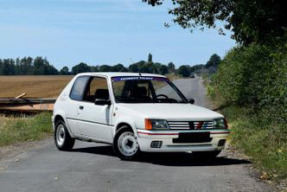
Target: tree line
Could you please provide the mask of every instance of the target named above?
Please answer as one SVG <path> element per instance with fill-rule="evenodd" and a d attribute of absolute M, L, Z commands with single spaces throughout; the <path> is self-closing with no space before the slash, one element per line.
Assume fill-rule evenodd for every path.
<path fill-rule="evenodd" d="M 165 75 L 168 74 L 176 74 L 185 77 L 189 77 L 193 73 L 201 73 L 209 70 L 213 71 L 217 66 L 221 60 L 219 56 L 215 54 L 212 55 L 209 60 L 206 64 L 188 65 L 181 65 L 178 69 L 172 61 L 166 65 L 158 62 L 153 62 L 153 57 L 150 53 L 146 61 L 142 60 L 134 63 L 126 67 L 122 64 L 110 65 L 102 65 L 92 66 L 82 62 L 74 66 L 70 70 L 68 66 L 64 66 L 62 69 L 58 70 L 52 65 L 49 62 L 46 58 L 40 57 L 36 57 L 34 60 L 32 57 L 28 57 L 13 59 L 0 59 L 0 75 L 75 75 L 79 73 L 86 72 L 131 72 L 152 73 Z"/>
<path fill-rule="evenodd" d="M 21 59 L 20 58 L 14 59 L 0 59 L 0 75 L 55 75 L 59 74 L 58 70 L 50 64 L 48 60 L 46 58 L 38 57 L 37 56 L 34 60 L 32 57 L 25 57 Z"/>

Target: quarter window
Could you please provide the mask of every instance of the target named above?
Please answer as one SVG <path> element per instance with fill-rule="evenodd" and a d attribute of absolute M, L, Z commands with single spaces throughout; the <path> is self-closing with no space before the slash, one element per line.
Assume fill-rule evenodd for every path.
<path fill-rule="evenodd" d="M 88 83 L 89 77 L 87 76 L 82 76 L 78 77 L 75 81 L 70 94 L 70 98 L 74 100 L 80 101 L 83 100 L 84 91 L 86 87 L 87 81 Z"/>

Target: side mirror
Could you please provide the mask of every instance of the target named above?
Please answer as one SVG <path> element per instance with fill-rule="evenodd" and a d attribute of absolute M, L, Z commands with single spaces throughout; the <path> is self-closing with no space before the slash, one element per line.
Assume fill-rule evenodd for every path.
<path fill-rule="evenodd" d="M 102 99 L 95 99 L 95 105 L 111 105 L 111 101 L 110 100 Z"/>
<path fill-rule="evenodd" d="M 196 103 L 195 102 L 195 101 L 192 97 L 190 100 L 189 98 L 189 103 L 192 104 Z"/>

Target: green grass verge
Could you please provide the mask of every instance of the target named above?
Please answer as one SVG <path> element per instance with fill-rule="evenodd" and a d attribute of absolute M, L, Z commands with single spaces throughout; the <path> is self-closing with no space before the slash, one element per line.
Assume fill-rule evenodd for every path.
<path fill-rule="evenodd" d="M 51 121 L 51 113 L 42 113 L 32 117 L 27 118 L 11 117 L 0 117 L 0 147 L 3 146 L 8 145 L 19 142 L 29 141 L 33 141 L 43 139 L 45 136 L 50 135 L 53 131 Z"/>
<path fill-rule="evenodd" d="M 246 108 L 233 106 L 226 106 L 221 111 L 225 116 L 228 119 L 231 131 L 232 132 L 230 136 L 231 144 L 237 148 L 243 149 L 245 154 L 250 157 L 254 165 L 262 171 L 267 179 L 283 179 L 287 177 L 287 128 L 285 124 L 275 124 L 271 122 L 273 121 L 266 120 L 266 114 L 253 114 L 252 110 Z"/>

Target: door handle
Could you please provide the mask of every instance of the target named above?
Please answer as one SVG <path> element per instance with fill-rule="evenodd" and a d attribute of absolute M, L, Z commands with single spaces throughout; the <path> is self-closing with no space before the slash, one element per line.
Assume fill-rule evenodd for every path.
<path fill-rule="evenodd" d="M 79 109 L 82 110 L 84 109 L 84 106 L 79 106 Z"/>

